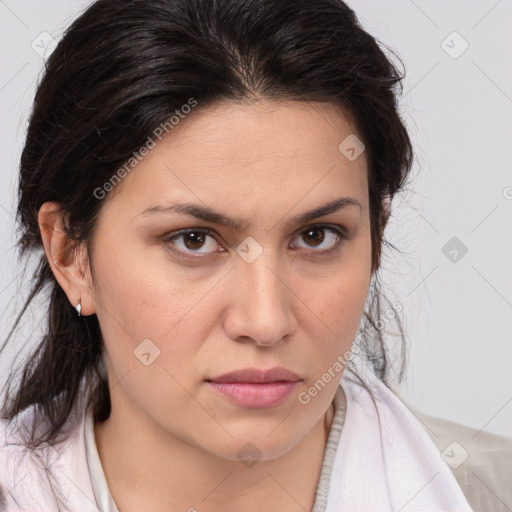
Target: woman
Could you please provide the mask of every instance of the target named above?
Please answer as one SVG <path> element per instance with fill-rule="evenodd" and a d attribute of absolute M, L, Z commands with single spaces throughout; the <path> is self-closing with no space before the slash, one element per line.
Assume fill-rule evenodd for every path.
<path fill-rule="evenodd" d="M 20 382 L 13 375 L 6 390 L 1 431 L 0 472 L 3 510 L 137 511 L 146 510 L 230 511 L 491 510 L 472 475 L 475 469 L 491 482 L 506 507 L 506 450 L 511 451 L 509 440 L 488 434 L 471 439 L 471 429 L 433 419 L 419 421 L 388 382 L 389 362 L 377 323 L 396 316 L 400 303 L 381 309 L 377 278 L 383 237 L 393 198 L 405 183 L 413 161 L 411 142 L 396 109 L 396 88 L 403 78 L 342 1 L 97 0 L 73 23 L 47 62 L 47 70 L 37 90 L 20 167 L 19 210 L 21 253 L 43 249 L 29 302 L 48 286 L 50 294 L 47 330 L 36 352 L 23 365 Z M 472 459 L 457 466 L 446 459 L 463 460 L 463 449 Z"/>

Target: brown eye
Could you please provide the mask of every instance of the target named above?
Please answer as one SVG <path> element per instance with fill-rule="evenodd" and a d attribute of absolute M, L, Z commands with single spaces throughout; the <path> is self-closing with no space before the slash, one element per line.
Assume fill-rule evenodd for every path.
<path fill-rule="evenodd" d="M 199 249 L 204 245 L 206 237 L 204 233 L 200 232 L 192 232 L 182 235 L 184 244 L 187 248 L 191 250 L 195 250 Z"/>
<path fill-rule="evenodd" d="M 165 242 L 172 244 L 178 251 L 185 253 L 210 254 L 217 251 L 215 250 L 219 248 L 219 245 L 215 239 L 211 234 L 210 230 L 198 229 L 187 229 L 165 238 Z M 200 250 L 205 248 L 208 250 Z"/>
<path fill-rule="evenodd" d="M 299 235 L 298 240 L 304 243 L 306 245 L 297 245 L 298 248 L 315 249 L 311 252 L 328 253 L 337 249 L 345 238 L 345 236 L 341 230 L 332 226 L 324 225 L 314 225 L 316 226 L 311 226 L 304 230 Z"/>
<path fill-rule="evenodd" d="M 315 227 L 310 229 L 309 229 L 303 233 L 303 239 L 308 243 L 312 243 L 312 245 L 316 247 L 318 245 L 322 243 L 325 238 L 325 235 L 322 228 Z"/>

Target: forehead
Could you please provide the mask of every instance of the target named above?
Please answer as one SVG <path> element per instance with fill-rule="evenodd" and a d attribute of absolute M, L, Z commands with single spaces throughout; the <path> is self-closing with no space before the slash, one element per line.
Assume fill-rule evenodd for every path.
<path fill-rule="evenodd" d="M 312 159 L 316 160 L 338 158 L 340 154 L 338 146 L 347 136 L 355 133 L 355 129 L 346 114 L 336 105 L 326 103 L 294 101 L 267 101 L 245 102 L 224 101 L 205 108 L 194 111 L 187 117 L 170 133 L 165 137 L 159 149 L 177 151 L 180 156 L 191 158 L 196 161 L 209 160 L 225 164 L 253 163 L 284 159 Z"/>
<path fill-rule="evenodd" d="M 200 109 L 200 104 L 155 145 L 116 188 L 115 194 L 139 206 L 176 197 L 214 202 L 223 206 L 236 199 L 239 204 L 257 197 L 260 203 L 264 200 L 285 202 L 288 206 L 307 195 L 311 203 L 344 195 L 356 196 L 365 209 L 367 201 L 367 168 L 364 150 L 355 160 L 348 159 L 339 147 L 345 139 L 357 135 L 351 122 L 341 109 L 331 104 L 293 101 L 283 102 L 261 101 L 250 103 L 227 101 Z"/>

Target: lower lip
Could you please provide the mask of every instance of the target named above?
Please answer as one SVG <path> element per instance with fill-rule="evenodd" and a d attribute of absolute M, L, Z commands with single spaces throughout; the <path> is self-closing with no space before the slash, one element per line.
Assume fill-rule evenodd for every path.
<path fill-rule="evenodd" d="M 255 409 L 272 407 L 278 405 L 288 397 L 298 382 L 278 381 L 280 382 L 260 383 L 232 382 L 208 382 L 209 385 L 218 392 L 222 394 L 239 406 L 246 408 L 251 408 Z"/>

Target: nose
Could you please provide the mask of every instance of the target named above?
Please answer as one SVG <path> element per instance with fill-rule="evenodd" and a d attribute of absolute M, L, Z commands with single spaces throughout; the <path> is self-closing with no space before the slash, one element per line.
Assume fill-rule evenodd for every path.
<path fill-rule="evenodd" d="M 296 329 L 297 323 L 293 308 L 293 300 L 295 296 L 286 281 L 284 272 L 275 259 L 262 255 L 251 263 L 240 260 L 236 262 L 230 277 L 229 305 L 224 320 L 224 328 L 227 335 L 232 340 L 243 343 L 251 343 L 258 346 L 268 347 L 284 343 L 292 336 Z"/>

